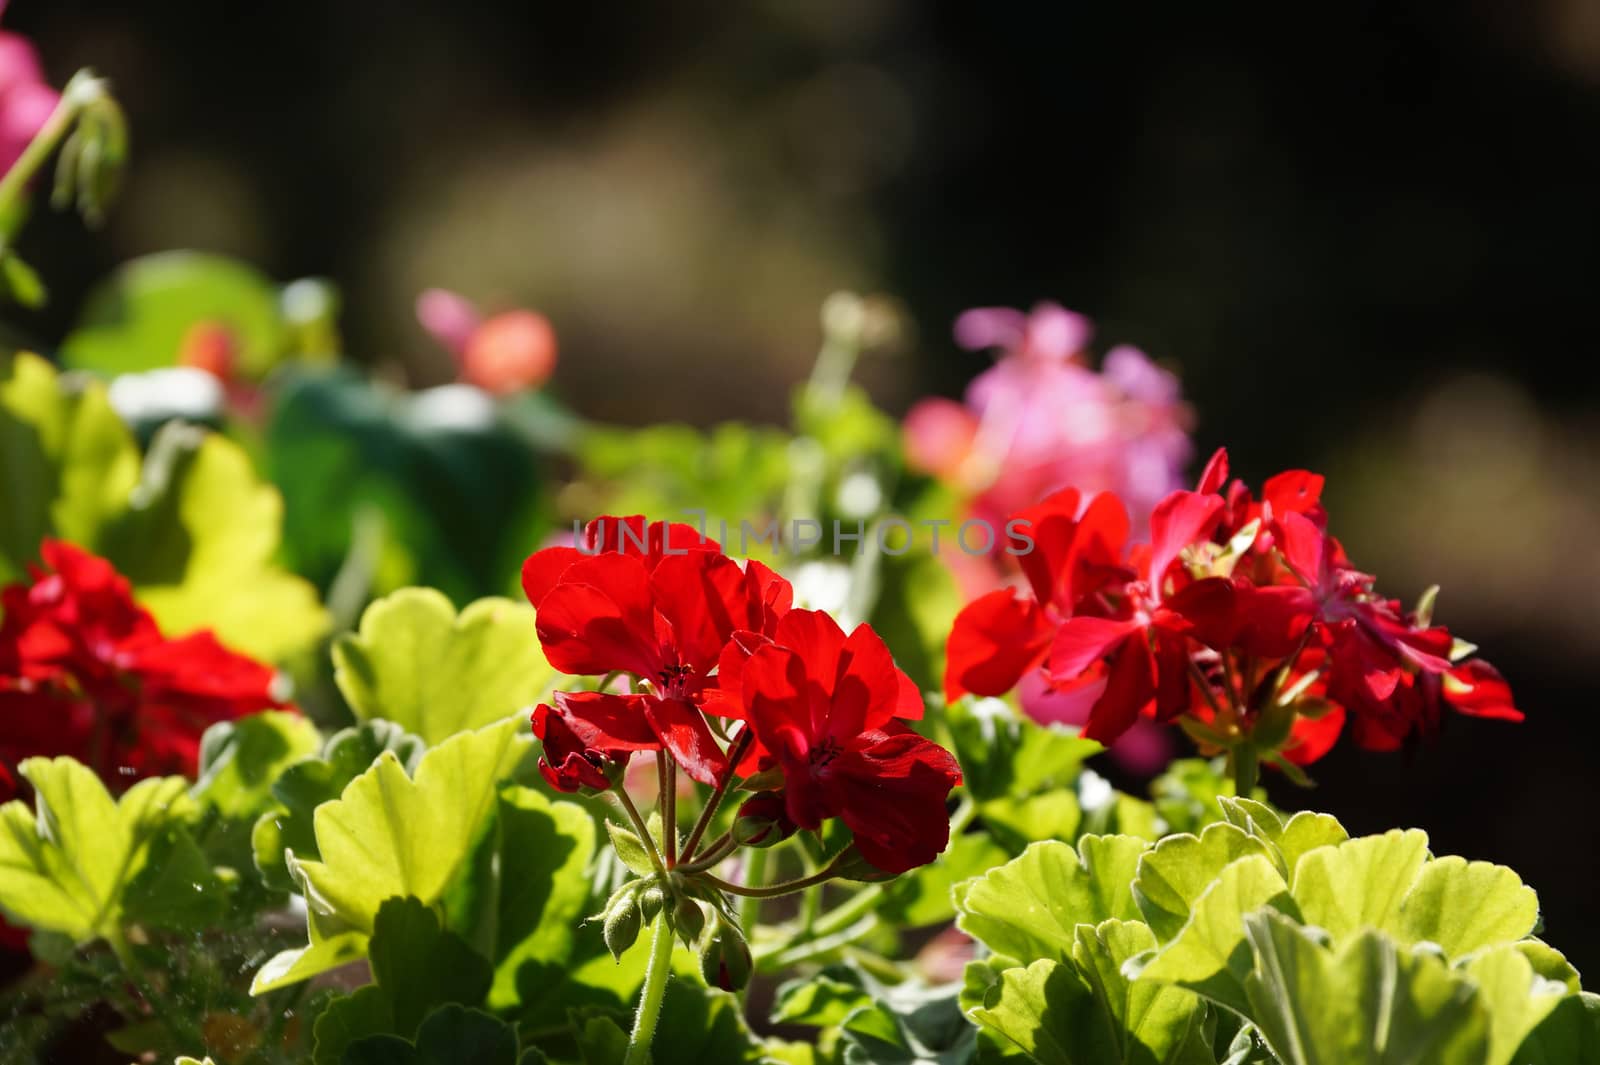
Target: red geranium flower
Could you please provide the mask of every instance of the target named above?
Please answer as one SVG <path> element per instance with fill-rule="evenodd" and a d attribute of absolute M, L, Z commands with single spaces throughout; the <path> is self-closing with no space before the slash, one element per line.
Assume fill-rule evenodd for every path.
<path fill-rule="evenodd" d="M 1220 451 L 1207 466 L 1197 492 L 1176 491 L 1154 508 L 1150 545 L 1124 546 L 1128 524 L 1114 498 L 1097 497 L 1080 510 L 1076 492 L 1063 492 L 1014 517 L 1012 524 L 1033 532 L 1036 550 L 1020 559 L 1033 595 L 997 591 L 969 605 L 957 618 L 947 654 L 946 696 L 1002 694 L 1029 670 L 1042 668 L 1054 689 L 1094 703 L 1083 733 L 1104 743 L 1114 740 L 1143 713 L 1165 722 L 1187 715 L 1203 745 L 1213 749 L 1247 743 L 1301 765 L 1322 757 L 1347 724 L 1361 747 L 1386 750 L 1437 729 L 1444 704 L 1470 715 L 1520 720 L 1504 679 L 1422 611 L 1410 614 L 1374 591 L 1374 578 L 1354 568 L 1327 528 L 1320 475 L 1290 470 L 1268 480 L 1259 501 L 1237 480 L 1228 485 L 1227 456 Z"/>
<path fill-rule="evenodd" d="M 640 695 L 604 695 L 563 709 L 568 720 L 589 719 L 602 734 L 633 717 L 644 720 L 658 741 L 696 781 L 714 785 L 727 767 L 726 758 L 699 709 L 717 685 L 712 676 L 723 650 L 735 630 L 771 631 L 793 601 L 789 583 L 756 561 L 741 566 L 688 526 L 630 518 L 599 518 L 586 529 L 580 547 L 549 547 L 528 558 L 523 571 L 524 590 L 538 611 L 537 630 L 547 658 L 556 669 L 572 675 L 632 674 L 646 684 Z"/>
<path fill-rule="evenodd" d="M 211 723 L 285 705 L 273 692 L 275 674 L 271 668 L 223 647 L 211 633 L 203 631 L 178 639 L 165 639 L 150 614 L 133 601 L 129 584 L 108 562 L 65 542 L 45 541 L 40 550 L 45 566 L 32 568 L 33 583 L 7 586 L 0 594 L 0 761 L 9 767 L 32 755 L 70 755 L 91 766 L 113 788 L 120 789 L 145 776 L 195 773 L 201 734 Z"/>
<path fill-rule="evenodd" d="M 840 817 L 852 831 L 862 857 L 885 873 L 898 873 L 931 861 L 948 844 L 949 824 L 944 802 L 962 774 L 950 753 L 900 724 L 896 717 L 907 716 L 906 692 L 916 690 L 894 665 L 886 647 L 869 626 L 860 626 L 847 637 L 828 614 L 794 610 L 779 623 L 777 641 L 757 647 L 742 665 L 742 694 L 748 723 L 765 754 L 782 769 L 788 817 L 801 828 L 816 829 L 829 817 Z"/>

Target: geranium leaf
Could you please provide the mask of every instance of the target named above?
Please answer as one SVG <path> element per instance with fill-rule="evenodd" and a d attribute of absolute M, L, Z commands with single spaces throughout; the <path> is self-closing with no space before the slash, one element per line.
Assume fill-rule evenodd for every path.
<path fill-rule="evenodd" d="M 1128 975 L 1125 967 L 1131 959 L 1158 946 L 1153 932 L 1143 923 L 1111 920 L 1094 927 L 1078 926 L 1072 957 L 1105 1019 L 1099 1022 L 1111 1032 L 1118 1054 L 1111 1061 L 1133 1063 L 1211 1062 L 1200 1031 L 1206 1009 L 1200 999 L 1188 990 Z"/>
<path fill-rule="evenodd" d="M 828 1027 L 839 1025 L 847 1015 L 870 1003 L 870 996 L 852 971 L 842 966 L 831 966 L 813 976 L 788 981 L 778 988 L 769 1017 L 770 1023 Z"/>
<path fill-rule="evenodd" d="M 274 561 L 280 542 L 283 505 L 279 490 L 257 477 L 244 450 L 223 436 L 191 426 L 169 422 L 152 442 L 131 507 L 100 532 L 93 545 L 133 582 L 136 596 L 155 616 L 165 632 L 181 634 L 208 627 L 229 647 L 268 661 L 282 661 L 313 646 L 327 629 L 328 619 L 310 583 L 286 571 Z"/>
<path fill-rule="evenodd" d="M 1138 918 L 1130 887 L 1140 857 L 1150 845 L 1146 841 L 1128 836 L 1084 836 L 1077 850 L 1059 840 L 1033 844 L 1013 861 L 957 888 L 958 926 L 997 953 L 1025 960 L 1043 958 L 1069 960 L 1077 924 L 1096 924 L 1112 917 L 1129 920 Z"/>
<path fill-rule="evenodd" d="M 1132 889 L 1139 911 L 1160 942 L 1170 942 L 1187 922 L 1192 904 L 1230 863 L 1248 855 L 1258 855 L 1276 860 L 1275 848 L 1232 824 L 1219 822 L 1206 827 L 1200 836 L 1185 834 L 1166 837 L 1141 857 Z"/>
<path fill-rule="evenodd" d="M 1122 1061 L 1111 1031 L 1097 1019 L 1098 1006 L 1093 994 L 1072 964 L 1042 959 L 1025 968 L 1007 969 L 989 992 L 983 1006 L 972 1011 L 973 1020 L 1022 1051 L 1026 1059 L 1044 1065 L 1095 1065 Z"/>
<path fill-rule="evenodd" d="M 1005 863 L 1014 854 L 998 844 L 985 833 L 967 832 L 955 836 L 943 855 L 936 861 L 884 883 L 884 900 L 878 911 L 881 917 L 901 927 L 913 928 L 948 922 L 956 913 L 951 893 L 954 885 L 985 873 Z"/>
<path fill-rule="evenodd" d="M 36 791 L 36 812 L 17 799 L 0 806 L 0 907 L 13 919 L 36 929 L 60 933 L 81 944 L 101 937 L 120 940 L 126 889 L 148 861 L 151 841 L 167 826 L 191 817 L 195 808 L 182 777 L 142 780 L 115 801 L 92 770 L 69 758 L 28 758 L 18 768 Z"/>
<path fill-rule="evenodd" d="M 1439 957 L 1406 951 L 1371 929 L 1334 950 L 1320 944 L 1290 919 L 1270 910 L 1246 916 L 1245 925 L 1258 962 L 1248 980 L 1248 1012 L 1283 1065 L 1385 1065 L 1424 1061 L 1434 1065 L 1478 1065 L 1489 1060 L 1489 1019 L 1471 983 L 1454 975 Z"/>
<path fill-rule="evenodd" d="M 310 947 L 280 954 L 259 972 L 251 990 L 257 994 L 312 976 L 362 952 L 382 901 L 394 896 L 415 896 L 428 905 L 438 901 L 461 873 L 495 814 L 498 788 L 522 758 L 528 744 L 517 735 L 517 720 L 510 720 L 452 738 L 423 756 L 412 779 L 392 751 L 383 752 L 374 765 L 348 785 L 338 800 L 318 806 L 313 820 L 321 860 L 300 860 L 291 853 L 287 860 L 307 899 Z"/>
<path fill-rule="evenodd" d="M 1495 944 L 1513 942 L 1533 932 L 1540 911 L 1537 896 L 1511 869 L 1486 862 L 1472 862 L 1450 855 L 1427 863 L 1402 903 L 1393 931 L 1404 944 L 1425 941 L 1437 944 L 1449 958 L 1456 958 Z"/>
<path fill-rule="evenodd" d="M 328 739 L 319 757 L 307 757 L 285 768 L 270 787 L 279 808 L 260 815 L 253 829 L 251 840 L 255 864 L 268 886 L 287 891 L 295 886 L 285 863 L 285 852 L 291 850 L 302 859 L 318 857 L 313 818 L 315 807 L 338 798 L 350 781 L 368 769 L 385 750 L 393 752 L 408 772 L 413 772 L 426 747 L 422 740 L 388 721 L 375 720 L 338 732 Z"/>
<path fill-rule="evenodd" d="M 1523 954 L 1529 961 L 1535 972 L 1546 979 L 1561 983 L 1574 993 L 1581 991 L 1581 980 L 1578 972 L 1562 953 L 1540 940 L 1530 937 L 1511 944 L 1512 948 Z"/>
<path fill-rule="evenodd" d="M 507 787 L 498 795 L 496 876 L 495 975 L 488 1001 L 493 1008 L 510 1007 L 518 1002 L 518 975 L 524 968 L 565 964 L 572 951 L 575 926 L 581 921 L 592 886 L 586 874 L 597 844 L 593 818 L 578 804 L 552 801 L 531 788 Z"/>
<path fill-rule="evenodd" d="M 26 565 L 36 558 L 41 541 L 50 535 L 88 546 L 113 517 L 125 509 L 139 476 L 139 452 L 135 441 L 110 404 L 104 387 L 94 383 L 72 389 L 45 360 L 26 352 L 0 359 L 0 482 L 5 485 L 4 506 L 0 506 L 0 583 L 8 583 L 24 574 Z"/>
<path fill-rule="evenodd" d="M 1320 847 L 1338 845 L 1349 838 L 1348 834 L 1340 823 L 1331 815 L 1302 811 L 1293 815 L 1285 824 L 1282 832 L 1275 841 L 1282 858 L 1291 888 L 1296 882 L 1295 878 L 1300 858 L 1305 854 Z"/>
<path fill-rule="evenodd" d="M 172 822 L 160 828 L 148 844 L 144 865 L 130 878 L 124 892 L 122 905 L 125 919 L 144 925 L 200 931 L 214 924 L 227 914 L 230 903 L 230 884 L 219 877 L 186 826 L 180 822 Z"/>
<path fill-rule="evenodd" d="M 951 705 L 944 714 L 951 734 L 953 750 L 962 768 L 965 788 L 978 801 L 1006 798 L 1022 799 L 1040 791 L 1073 786 L 1083 761 L 1104 749 L 1095 741 L 1083 739 L 1065 729 L 1039 725 L 1023 718 L 1000 700 L 967 697 Z"/>
<path fill-rule="evenodd" d="M 267 710 L 233 721 L 221 721 L 209 727 L 201 739 L 198 780 L 190 792 L 201 804 L 216 809 L 223 817 L 231 819 L 254 818 L 273 805 L 273 786 L 285 769 L 318 750 L 322 738 L 312 721 L 298 714 Z"/>
<path fill-rule="evenodd" d="M 1427 855 L 1427 835 L 1419 830 L 1393 830 L 1382 835 L 1363 837 L 1307 852 L 1295 866 L 1293 895 L 1306 922 L 1324 928 L 1338 941 L 1366 927 L 1396 931 L 1402 902 L 1422 871 Z"/>
<path fill-rule="evenodd" d="M 1538 1027 L 1526 1038 L 1513 1057 L 1517 1065 L 1565 1065 L 1600 1061 L 1600 995 L 1585 992 L 1563 998 Z"/>
<path fill-rule="evenodd" d="M 68 365 L 113 375 L 174 365 L 190 328 L 200 323 L 215 322 L 227 328 L 238 348 L 241 367 L 253 375 L 264 373 L 283 353 L 286 341 L 276 285 L 244 263 L 218 255 L 189 251 L 172 251 L 131 259 L 92 291 L 73 330 L 62 343 L 62 356 Z"/>
<path fill-rule="evenodd" d="M 1266 906 L 1295 913 L 1287 886 L 1271 860 L 1258 854 L 1245 857 L 1227 866 L 1193 903 L 1188 921 L 1176 937 L 1157 954 L 1140 975 L 1150 979 L 1176 983 L 1247 1016 L 1249 1008 L 1245 995 L 1245 980 L 1252 967 L 1251 951 L 1245 937 L 1243 916 Z"/>
<path fill-rule="evenodd" d="M 1020 854 L 1031 842 L 1055 839 L 1069 842 L 1076 838 L 1082 817 L 1080 804 L 1075 793 L 1069 789 L 1061 788 L 1018 799 L 1000 798 L 983 803 L 978 811 L 991 836 L 1012 854 Z"/>
<path fill-rule="evenodd" d="M 428 1014 L 417 1030 L 415 1043 L 394 1035 L 369 1036 L 350 1044 L 339 1060 L 341 1065 L 486 1065 L 519 1065 L 518 1040 L 515 1029 L 486 1012 L 454 1004 L 443 1006 Z"/>
<path fill-rule="evenodd" d="M 533 608 L 502 598 L 480 599 L 457 613 L 445 595 L 428 588 L 406 588 L 372 603 L 363 614 L 358 632 L 341 636 L 332 647 L 336 682 L 358 719 L 387 718 L 435 745 L 457 733 L 497 721 L 529 707 L 547 688 L 555 673 L 544 658 L 537 635 Z"/>
<path fill-rule="evenodd" d="M 1510 946 L 1500 946 L 1478 955 L 1464 966 L 1465 973 L 1477 987 L 1480 1003 L 1485 1007 L 1489 1021 L 1490 1047 L 1486 1065 L 1512 1065 L 1516 1051 L 1568 994 L 1565 984 L 1538 977 L 1525 955 Z"/>

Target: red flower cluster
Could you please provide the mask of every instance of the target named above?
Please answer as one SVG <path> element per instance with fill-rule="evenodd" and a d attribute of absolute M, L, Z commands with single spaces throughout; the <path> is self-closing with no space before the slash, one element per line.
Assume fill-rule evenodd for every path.
<path fill-rule="evenodd" d="M 1006 693 L 1028 670 L 1043 668 L 1053 689 L 1090 706 L 1083 734 L 1109 744 L 1143 714 L 1165 722 L 1179 720 L 1206 745 L 1223 749 L 1244 741 L 1303 765 L 1325 755 L 1347 723 L 1358 745 L 1392 751 L 1409 737 L 1436 732 L 1444 705 L 1474 716 L 1521 720 L 1505 680 L 1442 627 L 1431 624 L 1431 596 L 1413 613 L 1373 591 L 1373 578 L 1355 569 L 1328 528 L 1320 497 L 1323 477 L 1299 470 L 1268 479 L 1258 501 L 1240 481 L 1228 482 L 1226 453 L 1217 452 L 1195 491 L 1176 491 L 1161 501 L 1150 516 L 1151 543 L 1128 545 L 1129 518 L 1120 500 L 1107 492 L 1087 499 L 1069 488 L 1014 516 L 1030 527 L 1035 549 L 1019 559 L 1030 590 L 998 589 L 970 604 L 957 619 L 947 648 L 946 697 Z"/>
<path fill-rule="evenodd" d="M 0 591 L 0 771 L 6 798 L 15 785 L 8 772 L 23 758 L 36 755 L 70 755 L 93 768 L 115 790 L 146 776 L 195 773 L 201 735 L 209 724 L 284 705 L 272 692 L 275 676 L 272 668 L 224 648 L 208 630 L 177 639 L 164 638 L 150 614 L 132 600 L 129 583 L 106 561 L 65 542 L 45 541 L 40 550 L 45 567 L 33 567 L 31 584 L 14 584 Z"/>
<path fill-rule="evenodd" d="M 609 516 L 590 523 L 578 547 L 551 547 L 530 556 L 523 569 L 524 591 L 537 610 L 539 638 L 551 663 L 565 674 L 630 677 L 629 694 L 609 691 L 561 693 L 534 711 L 534 730 L 545 746 L 540 768 L 551 785 L 565 791 L 610 787 L 616 767 L 637 751 L 665 751 L 696 780 L 714 786 L 778 769 L 789 819 L 809 830 L 836 816 L 853 830 L 859 852 L 883 872 L 899 872 L 931 860 L 949 841 L 945 800 L 961 776 L 951 755 L 898 722 L 921 717 L 922 699 L 877 635 L 865 624 L 847 635 L 824 613 L 793 609 L 789 582 L 755 560 L 739 564 L 689 526 Z"/>

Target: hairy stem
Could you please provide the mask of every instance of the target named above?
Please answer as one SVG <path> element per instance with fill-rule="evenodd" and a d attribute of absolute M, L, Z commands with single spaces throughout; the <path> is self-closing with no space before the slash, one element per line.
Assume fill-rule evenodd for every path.
<path fill-rule="evenodd" d="M 694 857 L 696 848 L 713 819 L 730 786 L 736 771 L 736 767 L 748 748 L 753 735 L 747 723 L 729 748 L 727 756 L 728 765 L 716 788 L 708 798 L 683 848 L 683 853 L 686 861 Z"/>
<path fill-rule="evenodd" d="M 650 954 L 640 998 L 625 1058 L 625 1065 L 646 1065 L 650 1060 L 650 1052 L 671 967 L 673 935 L 668 925 L 666 913 L 662 913 L 655 919 Z"/>

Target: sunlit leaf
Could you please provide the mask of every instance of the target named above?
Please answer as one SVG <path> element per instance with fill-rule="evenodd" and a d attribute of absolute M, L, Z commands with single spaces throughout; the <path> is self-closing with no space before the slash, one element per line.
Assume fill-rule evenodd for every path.
<path fill-rule="evenodd" d="M 543 693 L 555 675 L 541 651 L 532 607 L 501 598 L 479 599 L 457 614 L 447 597 L 430 589 L 409 587 L 371 604 L 362 616 L 359 631 L 341 636 L 334 644 L 335 681 L 358 719 L 382 718 L 394 722 L 434 745 L 459 732 L 481 727 L 522 711 Z"/>
<path fill-rule="evenodd" d="M 70 758 L 27 758 L 19 770 L 36 791 L 36 811 L 18 799 L 0 806 L 0 906 L 10 918 L 32 928 L 61 933 L 82 944 L 100 937 L 120 941 L 126 889 L 148 861 L 152 839 L 166 826 L 192 815 L 194 808 L 185 779 L 174 777 L 147 780 L 136 784 L 115 801 L 94 772 Z"/>

